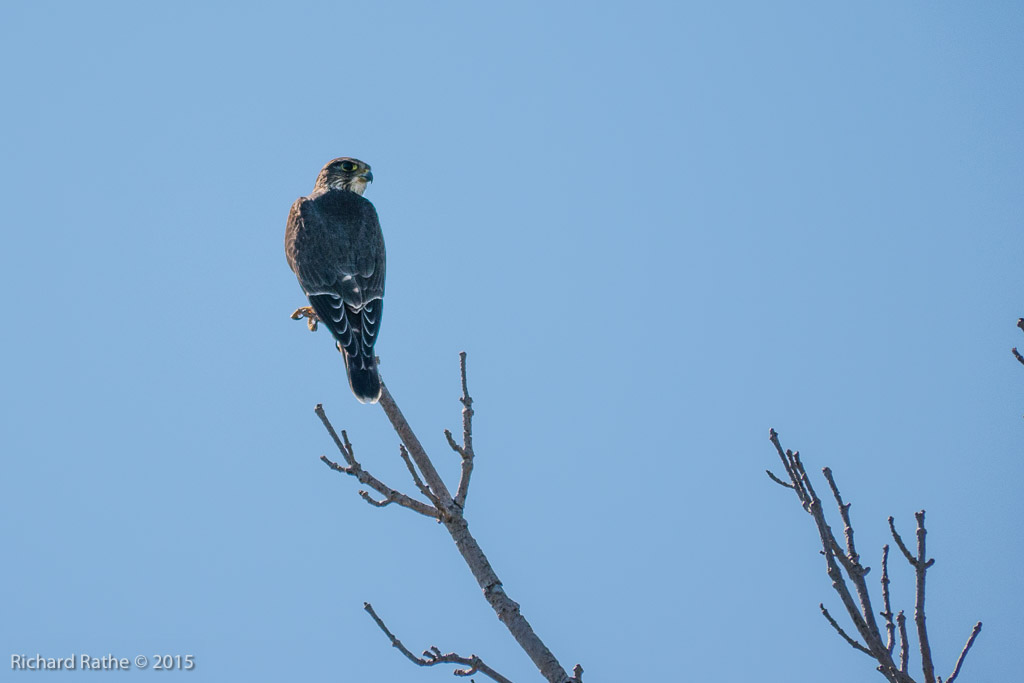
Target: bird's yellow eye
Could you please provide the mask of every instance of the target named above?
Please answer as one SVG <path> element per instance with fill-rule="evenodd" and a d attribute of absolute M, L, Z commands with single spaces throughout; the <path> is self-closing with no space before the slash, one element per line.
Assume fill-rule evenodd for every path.
<path fill-rule="evenodd" d="M 345 161 L 340 164 L 341 169 L 345 172 L 352 172 L 357 170 L 358 166 L 356 163 L 349 161 Z"/>

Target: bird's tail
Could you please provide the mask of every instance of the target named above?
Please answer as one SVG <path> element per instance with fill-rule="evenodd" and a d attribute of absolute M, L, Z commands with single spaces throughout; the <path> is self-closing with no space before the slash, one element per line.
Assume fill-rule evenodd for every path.
<path fill-rule="evenodd" d="M 338 349 L 342 352 L 351 389 L 361 403 L 376 403 L 381 395 L 382 389 L 373 347 L 380 320 L 382 302 L 379 298 L 369 302 L 359 310 L 352 309 L 344 303 L 340 296 L 329 294 L 309 294 L 309 300 L 321 321 L 328 327 L 335 338 Z"/>
<path fill-rule="evenodd" d="M 351 389 L 358 400 L 363 403 L 376 403 L 380 398 L 382 389 L 375 358 L 371 355 L 358 354 L 353 357 L 343 350 L 347 373 Z"/>

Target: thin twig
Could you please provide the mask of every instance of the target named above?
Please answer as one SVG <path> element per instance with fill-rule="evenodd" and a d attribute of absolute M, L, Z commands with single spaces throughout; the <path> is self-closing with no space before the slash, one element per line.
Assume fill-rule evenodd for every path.
<path fill-rule="evenodd" d="M 393 502 L 433 519 L 438 519 L 438 512 L 430 506 L 423 503 L 391 488 L 381 482 L 364 470 L 359 465 L 346 467 L 322 455 L 320 458 L 330 469 L 356 477 L 360 482 L 366 484 L 383 495 L 385 500 L 380 503 L 370 498 L 368 493 L 360 490 L 359 494 L 368 502 L 378 507 L 382 507 Z"/>
<path fill-rule="evenodd" d="M 844 525 L 844 536 L 846 543 L 846 555 L 849 562 L 846 569 L 853 582 L 857 592 L 861 608 L 861 612 L 867 626 L 874 637 L 868 642 L 881 644 L 881 637 L 871 604 L 870 593 L 865 578 L 870 569 L 861 565 L 855 548 L 854 533 L 849 513 L 851 503 L 845 503 L 835 482 L 830 468 L 826 467 L 823 472 L 835 499 Z"/>
<path fill-rule="evenodd" d="M 844 536 L 846 543 L 846 547 L 847 557 L 854 563 L 859 563 L 859 557 L 855 550 L 854 537 L 854 530 L 851 523 L 849 513 L 851 503 L 844 503 L 835 481 L 830 467 L 825 467 L 822 471 L 831 489 L 842 519 L 844 523 Z"/>
<path fill-rule="evenodd" d="M 769 470 L 766 469 L 765 471 L 769 478 L 778 484 L 784 487 L 792 489 L 795 488 L 793 484 L 785 482 L 780 479 Z"/>
<path fill-rule="evenodd" d="M 379 501 L 374 499 L 366 490 L 361 490 L 357 493 L 367 502 L 376 507 L 384 507 L 396 501 L 393 498 L 389 497 Z"/>
<path fill-rule="evenodd" d="M 837 632 L 841 636 L 854 648 L 870 656 L 873 656 L 871 651 L 848 635 L 839 625 L 824 606 L 823 603 L 819 603 L 819 607 L 822 613 L 829 623 Z"/>
<path fill-rule="evenodd" d="M 383 501 L 376 501 L 364 491 L 360 492 L 361 497 L 369 503 L 378 507 L 383 507 L 393 502 L 431 518 L 438 519 L 439 512 L 432 507 L 403 493 L 389 487 L 364 469 L 354 457 L 354 450 L 346 432 L 342 430 L 342 437 L 339 437 L 326 415 L 320 403 L 314 410 L 323 423 L 346 461 L 346 467 L 324 456 L 320 458 L 331 469 L 354 477 L 362 483 L 367 485 L 385 497 Z"/>
<path fill-rule="evenodd" d="M 401 441 L 407 448 L 409 454 L 422 474 L 426 484 L 438 499 L 441 504 L 441 509 L 446 517 L 452 514 L 451 508 L 453 501 L 450 492 L 431 461 L 413 430 L 392 397 L 386 385 L 382 382 L 382 393 L 379 402 Z"/>
<path fill-rule="evenodd" d="M 464 452 L 463 448 L 459 444 L 455 442 L 450 430 L 444 428 L 443 432 L 449 445 L 455 452 L 464 457 Z"/>
<path fill-rule="evenodd" d="M 424 657 L 417 657 L 389 630 L 383 621 L 377 614 L 370 603 L 364 602 L 364 608 L 389 639 L 392 645 L 411 661 L 420 666 L 427 667 L 445 663 L 457 664 L 469 666 L 469 669 L 456 669 L 453 673 L 457 676 L 469 676 L 479 672 L 500 683 L 512 683 L 511 680 L 500 674 L 487 665 L 476 654 L 465 657 L 453 653 L 441 654 L 440 650 L 433 646 L 423 652 Z"/>
<path fill-rule="evenodd" d="M 891 610 L 890 593 L 889 586 L 891 582 L 888 576 L 887 562 L 888 563 L 889 544 L 883 545 L 883 551 L 881 563 L 881 580 L 883 604 L 883 610 L 880 614 L 885 618 L 887 639 L 886 642 L 886 649 L 891 654 L 895 644 L 895 625 L 893 621 L 893 614 Z"/>
<path fill-rule="evenodd" d="M 913 566 L 915 565 L 915 559 L 906 546 L 898 532 L 896 530 L 894 524 L 894 517 L 889 516 L 888 521 L 891 533 L 899 548 L 909 563 Z"/>
<path fill-rule="evenodd" d="M 794 465 L 793 469 L 799 474 L 801 484 L 809 497 L 808 511 L 815 520 L 827 564 L 826 571 L 832 582 L 833 587 L 839 595 L 843 604 L 862 638 L 871 646 L 874 633 L 858 610 L 845 578 L 836 561 L 836 557 L 842 557 L 841 553 L 834 552 L 838 544 L 829 525 L 825 519 L 821 502 L 814 489 L 799 457 L 799 452 L 788 452 Z"/>
<path fill-rule="evenodd" d="M 972 646 L 975 640 L 982 628 L 982 623 L 979 621 L 974 627 L 971 634 L 968 639 L 966 644 L 957 660 L 953 673 L 947 678 L 946 683 L 953 683 L 959 674 L 962 665 L 968 652 Z"/>
<path fill-rule="evenodd" d="M 925 544 L 926 531 L 924 523 L 926 511 L 922 510 L 914 514 L 917 521 L 917 556 L 914 565 L 916 576 L 915 622 L 917 627 L 919 643 L 922 659 L 922 666 L 925 683 L 933 683 L 935 679 L 934 668 L 926 625 L 925 604 L 925 590 L 926 572 L 933 562 L 926 559 Z"/>
<path fill-rule="evenodd" d="M 400 454 L 417 488 L 432 502 L 439 512 L 443 512 L 440 501 L 423 482 L 410 458 L 407 450 L 404 444 L 399 444 Z"/>
<path fill-rule="evenodd" d="M 462 458 L 461 475 L 454 503 L 464 510 L 474 463 L 474 457 L 472 427 L 472 420 L 474 413 L 472 406 L 473 401 L 468 392 L 466 362 L 466 352 L 460 352 L 460 370 L 462 394 L 460 401 L 463 405 L 462 415 L 463 421 L 463 443 L 460 447 L 455 443 L 450 432 L 445 429 L 445 435 L 449 444 Z"/>
<path fill-rule="evenodd" d="M 903 610 L 900 610 L 896 617 L 900 639 L 900 660 L 899 669 L 902 674 L 908 674 L 909 647 L 908 636 L 906 626 L 906 617 Z"/>
<path fill-rule="evenodd" d="M 784 451 L 779 440 L 777 432 L 772 428 L 770 431 L 770 440 L 775 447 L 782 463 L 792 483 L 792 487 L 797 494 L 801 502 L 802 506 L 806 509 L 809 504 L 808 496 L 800 484 L 800 479 L 793 467 L 791 458 L 792 454 L 790 451 Z"/>

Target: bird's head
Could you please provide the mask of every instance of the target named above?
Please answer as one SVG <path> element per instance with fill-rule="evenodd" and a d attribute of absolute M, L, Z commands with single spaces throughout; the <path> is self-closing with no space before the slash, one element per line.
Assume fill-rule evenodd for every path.
<path fill-rule="evenodd" d="M 317 179 L 315 189 L 334 189 L 347 190 L 362 195 L 368 183 L 374 179 L 369 165 L 357 159 L 346 157 L 340 157 L 328 162 L 321 171 Z"/>

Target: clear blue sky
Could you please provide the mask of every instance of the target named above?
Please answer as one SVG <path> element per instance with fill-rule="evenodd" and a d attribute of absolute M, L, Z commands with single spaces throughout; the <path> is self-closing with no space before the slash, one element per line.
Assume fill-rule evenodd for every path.
<path fill-rule="evenodd" d="M 484 601 L 443 528 L 398 508 L 372 509 L 357 497 L 358 483 L 329 472 L 317 459 L 333 449 L 312 411 L 322 401 L 338 427 L 348 429 L 362 463 L 391 484 L 411 489 L 382 411 L 355 402 L 329 338 L 287 318 L 304 300 L 282 254 L 285 215 L 330 157 L 352 155 L 372 163 L 376 181 L 366 193 L 379 210 L 388 246 L 387 304 L 378 351 L 390 389 L 451 481 L 458 471 L 440 430 L 459 427 L 457 352 L 468 351 L 479 457 L 467 517 L 509 592 L 567 668 L 581 661 L 591 681 L 678 680 L 851 683 L 882 678 L 826 626 L 817 602 L 836 608 L 810 520 L 762 471 L 777 464 L 767 436 L 770 425 L 816 469 L 830 464 L 852 506 L 861 551 L 876 572 L 889 514 L 910 534 L 914 510 L 928 510 L 930 624 L 939 671 L 945 677 L 976 619 L 986 625 L 960 680 L 1006 681 L 1022 669 L 1024 369 L 1008 353 L 1024 336 L 1013 324 L 1024 312 L 1024 12 L 1018 2 L 863 2 L 839 5 L 803 2 L 611 3 L 6 3 L 0 12 L 2 263 L 3 334 L 0 631 L 1 678 L 68 680 L 68 674 L 9 674 L 9 654 L 195 654 L 198 669 L 174 680 L 452 680 L 448 668 L 420 672 L 399 656 L 360 608 L 369 599 L 409 647 L 475 652 L 516 681 L 539 680 Z M 893 566 L 895 605 L 913 611 L 909 572 Z"/>

